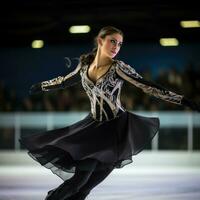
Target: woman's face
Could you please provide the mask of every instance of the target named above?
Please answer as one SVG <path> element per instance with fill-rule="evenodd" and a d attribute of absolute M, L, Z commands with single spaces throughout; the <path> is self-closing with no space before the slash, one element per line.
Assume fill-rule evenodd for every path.
<path fill-rule="evenodd" d="M 99 42 L 101 49 L 101 53 L 108 57 L 113 58 L 117 55 L 122 45 L 123 39 L 122 35 L 121 35 L 117 33 L 111 35 L 107 35 L 104 39 L 100 38 Z"/>

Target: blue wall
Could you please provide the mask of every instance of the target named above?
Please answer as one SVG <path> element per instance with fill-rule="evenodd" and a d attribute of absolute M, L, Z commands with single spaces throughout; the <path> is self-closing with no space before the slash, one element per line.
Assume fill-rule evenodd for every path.
<path fill-rule="evenodd" d="M 75 58 L 80 56 L 79 55 L 88 51 L 93 47 L 89 45 L 81 44 L 79 45 L 47 46 L 42 49 L 31 49 L 30 47 L 24 48 L 1 48 L 0 51 L 1 68 L 0 79 L 4 81 L 6 86 L 16 89 L 18 96 L 24 96 L 28 95 L 28 88 L 34 83 L 44 80 L 50 79 L 60 75 L 64 75 L 75 67 L 75 62 L 71 69 L 67 68 L 66 65 L 65 57 Z M 200 67 L 200 44 L 187 44 L 176 47 L 162 47 L 158 44 L 125 44 L 122 49 L 118 58 L 130 64 L 140 73 L 147 68 L 151 70 L 155 77 L 160 69 L 171 67 L 175 67 L 179 70 L 181 70 L 191 62 Z"/>

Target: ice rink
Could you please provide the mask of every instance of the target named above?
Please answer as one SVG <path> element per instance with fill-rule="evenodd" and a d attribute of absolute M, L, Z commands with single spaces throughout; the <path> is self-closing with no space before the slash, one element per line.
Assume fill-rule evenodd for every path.
<path fill-rule="evenodd" d="M 189 164 L 189 155 L 185 154 L 185 158 L 188 162 L 188 166 L 181 166 L 181 163 L 174 165 L 172 163 L 167 165 L 160 163 L 158 166 L 156 163 L 159 158 L 155 157 L 155 163 L 150 165 L 145 166 L 144 161 L 150 156 L 139 156 L 140 161 L 136 159 L 136 163 L 133 163 L 121 169 L 116 169 L 100 184 L 95 188 L 87 198 L 89 200 L 200 200 L 200 168 L 193 163 L 191 167 Z M 4 165 L 0 167 L 0 200 L 43 200 L 49 190 L 56 187 L 62 183 L 62 180 L 45 168 L 38 165 L 21 165 L 15 166 L 7 165 L 9 166 Z M 168 157 L 166 156 L 160 156 L 164 160 Z M 181 157 L 179 154 L 179 162 Z M 175 162 L 175 156 L 174 158 L 174 164 Z M 161 158 L 159 162 L 162 162 Z"/>

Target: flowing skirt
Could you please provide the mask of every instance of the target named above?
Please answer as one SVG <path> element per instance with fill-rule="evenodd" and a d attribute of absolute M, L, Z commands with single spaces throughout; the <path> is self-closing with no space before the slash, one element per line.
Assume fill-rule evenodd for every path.
<path fill-rule="evenodd" d="M 74 173 L 77 165 L 84 163 L 81 167 L 84 170 L 90 170 L 90 163 L 91 159 L 97 159 L 100 163 L 98 170 L 102 170 L 111 167 L 120 168 L 132 162 L 132 157 L 142 151 L 148 143 L 149 144 L 159 129 L 159 119 L 155 117 L 147 117 L 141 116 L 125 111 L 120 114 L 115 118 L 109 121 L 96 121 L 92 118 L 92 114 L 90 113 L 82 120 L 76 123 L 66 127 L 35 134 L 27 137 L 21 137 L 19 141 L 28 151 L 29 155 L 43 166 L 49 169 L 63 180 L 67 180 L 69 177 L 69 173 Z"/>

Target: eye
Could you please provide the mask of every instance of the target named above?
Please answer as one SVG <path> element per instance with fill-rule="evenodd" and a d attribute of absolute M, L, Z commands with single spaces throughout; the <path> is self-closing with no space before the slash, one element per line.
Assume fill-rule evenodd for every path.
<path fill-rule="evenodd" d="M 122 43 L 119 43 L 120 48 L 122 45 Z"/>
<path fill-rule="evenodd" d="M 110 39 L 111 43 L 116 44 L 116 41 L 115 40 L 111 40 Z"/>

